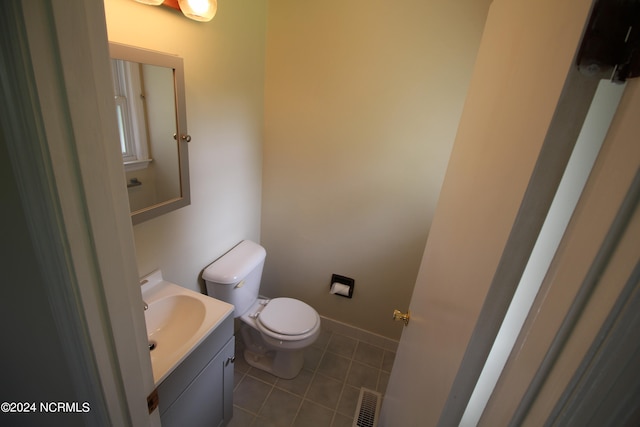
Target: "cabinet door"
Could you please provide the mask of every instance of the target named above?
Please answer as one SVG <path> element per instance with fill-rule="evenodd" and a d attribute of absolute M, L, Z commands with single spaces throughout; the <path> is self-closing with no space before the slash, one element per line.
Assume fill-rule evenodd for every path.
<path fill-rule="evenodd" d="M 235 345 L 235 339 L 233 336 L 221 352 L 222 358 L 221 360 L 223 368 L 222 388 L 220 391 L 222 400 L 221 404 L 223 413 L 223 421 L 217 425 L 220 426 L 226 425 L 231 420 L 233 413 L 233 400 L 234 378 Z"/>
<path fill-rule="evenodd" d="M 232 418 L 232 411 L 234 339 L 232 337 L 219 353 L 213 358 L 169 408 L 161 416 L 162 427 L 182 427 L 186 426 L 193 427 L 201 427 L 223 426 Z"/>

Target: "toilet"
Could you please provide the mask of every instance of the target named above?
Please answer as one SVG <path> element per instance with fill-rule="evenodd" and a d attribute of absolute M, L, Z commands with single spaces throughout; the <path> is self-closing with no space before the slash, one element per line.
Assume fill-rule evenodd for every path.
<path fill-rule="evenodd" d="M 203 275 L 208 295 L 234 305 L 234 318 L 240 318 L 242 325 L 240 329 L 246 347 L 244 352 L 245 360 L 252 366 L 284 379 L 290 379 L 297 376 L 304 364 L 304 349 L 315 342 L 320 332 L 320 318 L 315 309 L 300 300 L 284 297 L 269 299 L 259 297 L 260 282 L 267 250 L 258 244 L 245 239 L 211 264 L 204 270 Z"/>

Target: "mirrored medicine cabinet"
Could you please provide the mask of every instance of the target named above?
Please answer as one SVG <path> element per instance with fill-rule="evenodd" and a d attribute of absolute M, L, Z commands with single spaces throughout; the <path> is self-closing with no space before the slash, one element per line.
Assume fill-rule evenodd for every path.
<path fill-rule="evenodd" d="M 110 51 L 113 83 L 119 138 L 126 178 L 132 222 L 136 224 L 172 211 L 190 204 L 188 143 L 191 139 L 187 132 L 183 59 L 177 56 L 110 42 Z"/>

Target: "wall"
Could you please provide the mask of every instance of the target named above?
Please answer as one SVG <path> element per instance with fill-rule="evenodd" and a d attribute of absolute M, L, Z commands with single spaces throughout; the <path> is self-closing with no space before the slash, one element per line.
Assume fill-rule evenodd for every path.
<path fill-rule="evenodd" d="M 220 2 L 216 17 L 207 24 L 186 19 L 180 12 L 164 7 L 152 7 L 129 0 L 104 0 L 109 40 L 177 55 L 184 58 L 188 131 L 192 138 L 189 148 L 192 205 L 134 227 L 139 273 L 143 275 L 161 267 L 166 278 L 194 290 L 203 290 L 199 277 L 203 268 L 239 241 L 246 238 L 260 240 L 262 145 L 266 4 L 264 0 L 239 0 Z"/>
<path fill-rule="evenodd" d="M 270 296 L 288 295 L 311 303 L 323 315 L 392 338 L 398 338 L 403 328 L 390 320 L 393 309 L 407 309 L 458 123 L 490 0 L 457 2 L 409 0 L 399 5 L 378 1 L 351 1 L 301 2 L 293 0 L 278 0 L 269 2 L 265 96 L 265 140 L 263 182 L 262 242 L 268 251 L 261 291 Z M 328 295 L 331 273 L 354 277 L 356 284 L 353 300 Z"/>

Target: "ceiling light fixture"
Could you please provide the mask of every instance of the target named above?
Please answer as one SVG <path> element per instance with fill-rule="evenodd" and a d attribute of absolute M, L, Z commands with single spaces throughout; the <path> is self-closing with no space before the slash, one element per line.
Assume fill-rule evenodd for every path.
<path fill-rule="evenodd" d="M 134 0 L 136 1 L 143 4 L 152 5 L 160 5 L 165 0 Z"/>
<path fill-rule="evenodd" d="M 197 21 L 206 22 L 210 21 L 215 15 L 217 10 L 217 0 L 178 0 L 179 5 L 184 15 L 191 19 L 193 19 Z"/>
<path fill-rule="evenodd" d="M 193 20 L 204 22 L 208 22 L 215 16 L 217 9 L 217 0 L 134 0 L 140 3 L 151 5 L 158 5 L 162 4 L 180 11 L 187 17 Z"/>

